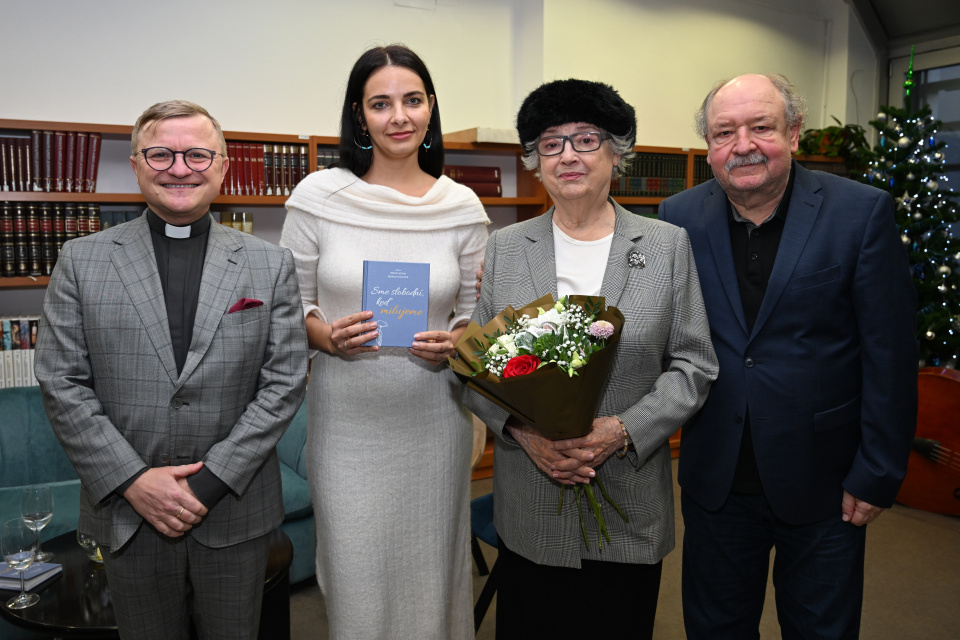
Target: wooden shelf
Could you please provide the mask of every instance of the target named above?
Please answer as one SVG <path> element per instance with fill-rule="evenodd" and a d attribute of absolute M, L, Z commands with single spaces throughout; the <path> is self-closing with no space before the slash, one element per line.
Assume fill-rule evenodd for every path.
<path fill-rule="evenodd" d="M 143 196 L 139 193 L 95 193 L 57 192 L 0 192 L 0 202 L 66 202 L 89 203 L 145 203 Z"/>
<path fill-rule="evenodd" d="M 0 277 L 0 289 L 20 289 L 43 288 L 47 286 L 49 282 L 49 276 L 28 276 L 24 277 Z"/>

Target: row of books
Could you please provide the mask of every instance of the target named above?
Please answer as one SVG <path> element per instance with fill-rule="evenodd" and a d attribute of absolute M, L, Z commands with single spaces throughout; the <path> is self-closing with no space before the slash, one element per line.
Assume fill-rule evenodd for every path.
<path fill-rule="evenodd" d="M 327 168 L 339 163 L 340 158 L 339 149 L 337 148 L 331 148 L 317 147 L 317 161 L 318 169 L 322 169 Z"/>
<path fill-rule="evenodd" d="M 3 316 L 0 320 L 0 388 L 31 386 L 37 385 L 33 366 L 39 320 L 38 316 L 19 317 Z"/>
<path fill-rule="evenodd" d="M 5 277 L 50 275 L 64 242 L 99 231 L 104 225 L 109 226 L 116 223 L 121 217 L 125 222 L 130 212 L 101 212 L 99 204 L 71 203 L 40 203 L 2 202 L 0 206 L 0 276 Z"/>
<path fill-rule="evenodd" d="M 479 166 L 445 165 L 443 172 L 449 178 L 472 189 L 478 197 L 502 197 L 502 190 L 501 171 L 499 167 Z"/>
<path fill-rule="evenodd" d="M 6 191 L 77 192 L 95 193 L 100 158 L 101 134 L 84 132 L 32 130 L 29 137 L 0 137 L 0 189 Z"/>
<path fill-rule="evenodd" d="M 237 142 L 228 142 L 228 153 L 230 160 L 230 167 L 221 188 L 221 194 L 226 195 L 259 196 L 289 196 L 296 185 L 309 172 L 308 153 L 308 146 L 296 144 L 284 145 Z"/>
<path fill-rule="evenodd" d="M 695 186 L 713 179 L 713 174 L 712 169 L 709 165 L 706 156 L 695 155 L 694 158 L 694 166 L 693 185 Z"/>
<path fill-rule="evenodd" d="M 625 175 L 611 182 L 611 196 L 632 196 L 664 197 L 678 193 L 686 188 L 686 175 L 687 155 L 654 153 L 637 153 Z"/>
<path fill-rule="evenodd" d="M 231 227 L 235 229 L 246 233 L 253 234 L 253 214 L 249 212 L 220 212 L 219 219 L 222 225 Z"/>

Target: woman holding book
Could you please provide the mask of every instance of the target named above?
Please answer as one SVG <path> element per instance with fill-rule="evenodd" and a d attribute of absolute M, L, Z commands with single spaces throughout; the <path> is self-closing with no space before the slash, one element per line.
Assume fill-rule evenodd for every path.
<path fill-rule="evenodd" d="M 718 370 L 687 232 L 679 228 L 630 213 L 609 198 L 611 179 L 620 176 L 633 153 L 636 130 L 635 110 L 612 88 L 599 82 L 563 80 L 541 85 L 524 100 L 516 120 L 526 168 L 536 171 L 555 206 L 543 215 L 493 233 L 487 244 L 480 299 L 472 319 L 483 326 L 508 306 L 521 307 L 547 294 L 601 296 L 626 319 L 590 433 L 576 440 L 550 441 L 471 389 L 465 389 L 465 402 L 494 432 L 494 522 L 499 536 L 497 638 L 566 637 L 652 637 L 663 557 L 674 547 L 674 523 L 669 438 L 702 404 Z M 588 483 L 600 479 L 610 499 L 623 510 L 626 520 L 600 499 L 609 538 L 598 544 L 597 524 L 585 504 L 582 523 L 572 490 L 558 512 L 558 501 L 565 484 Z"/>
<path fill-rule="evenodd" d="M 444 154 L 439 109 L 432 80 L 421 58 L 404 46 L 392 45 L 367 50 L 352 68 L 343 105 L 340 141 L 340 167 L 312 173 L 298 185 L 289 200 L 281 244 L 291 249 L 296 260 L 310 346 L 315 351 L 307 396 L 310 421 L 308 466 L 317 526 L 317 577 L 327 605 L 331 638 L 473 638 L 469 536 L 469 468 L 472 444 L 472 420 L 459 402 L 457 381 L 445 364 L 474 307 L 473 278 L 483 253 L 488 219 L 474 192 L 442 176 Z M 407 349 L 377 346 L 378 324 L 371 311 L 361 308 L 364 260 L 429 264 L 429 304 L 427 329 L 410 337 Z"/>

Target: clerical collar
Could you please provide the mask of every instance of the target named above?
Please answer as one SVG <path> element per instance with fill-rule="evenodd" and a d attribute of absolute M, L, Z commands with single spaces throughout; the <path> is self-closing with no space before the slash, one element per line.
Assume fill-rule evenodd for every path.
<path fill-rule="evenodd" d="M 148 208 L 147 211 L 147 220 L 150 227 L 153 232 L 171 239 L 184 239 L 201 235 L 207 233 L 210 227 L 210 217 L 207 213 L 189 225 L 178 226 L 167 223 L 154 212 Z"/>

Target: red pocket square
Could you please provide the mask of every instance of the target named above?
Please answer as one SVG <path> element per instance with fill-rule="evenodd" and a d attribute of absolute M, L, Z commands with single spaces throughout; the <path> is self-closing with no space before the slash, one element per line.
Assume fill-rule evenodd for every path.
<path fill-rule="evenodd" d="M 250 298 L 242 298 L 228 310 L 228 314 L 264 305 L 263 302 L 259 300 Z"/>

